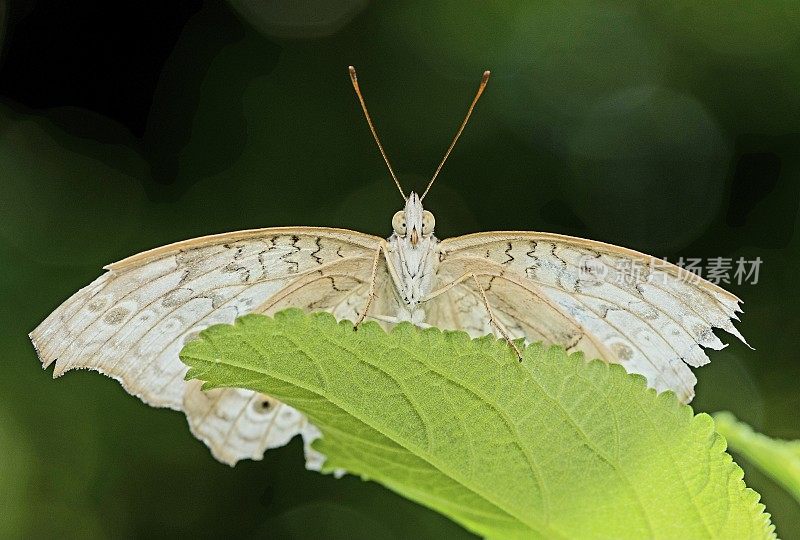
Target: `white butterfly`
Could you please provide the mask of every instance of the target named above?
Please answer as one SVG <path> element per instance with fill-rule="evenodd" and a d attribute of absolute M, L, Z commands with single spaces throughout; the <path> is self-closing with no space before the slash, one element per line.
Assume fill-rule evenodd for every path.
<path fill-rule="evenodd" d="M 160 247 L 107 266 L 107 272 L 68 299 L 29 335 L 45 367 L 55 362 L 54 377 L 74 368 L 91 368 L 119 380 L 126 390 L 151 405 L 185 411 L 193 433 L 207 444 L 216 458 L 231 465 L 244 458 L 259 459 L 267 448 L 281 446 L 299 432 L 307 443 L 320 435 L 299 412 L 267 396 L 243 389 L 216 389 L 204 393 L 196 381 L 183 381 L 187 369 L 177 356 L 184 344 L 213 323 L 231 323 L 236 317 L 252 312 L 270 314 L 289 306 L 328 311 L 340 319 L 373 319 L 388 327 L 400 321 L 466 331 L 474 337 L 494 333 L 510 341 L 515 338 L 564 345 L 568 351 L 582 351 L 589 357 L 622 364 L 628 372 L 642 374 L 656 390 L 674 390 L 683 402 L 691 400 L 696 379 L 690 368 L 709 362 L 703 348 L 723 349 L 712 328 L 721 328 L 745 341 L 733 325 L 740 299 L 681 268 L 628 249 L 584 239 L 538 232 L 495 232 L 474 234 L 439 241 L 433 234 L 434 216 L 422 208 L 422 201 L 456 143 L 489 79 L 487 71 L 454 139 L 422 196 L 404 195 L 376 133 L 351 66 L 351 78 L 369 126 L 398 189 L 405 198 L 405 208 L 393 215 L 393 234 L 387 239 L 347 230 L 309 227 L 266 228 L 207 236 Z M 308 467 L 319 467 L 321 458 L 307 446 Z"/>

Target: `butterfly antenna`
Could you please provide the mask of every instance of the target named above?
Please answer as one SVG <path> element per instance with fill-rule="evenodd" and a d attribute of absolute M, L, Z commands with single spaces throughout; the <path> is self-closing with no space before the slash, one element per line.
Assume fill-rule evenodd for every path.
<path fill-rule="evenodd" d="M 382 145 L 375 129 L 368 111 L 358 83 L 356 71 L 353 66 L 349 66 L 349 72 L 352 83 L 370 130 L 383 158 L 394 181 L 403 198 L 407 199 L 391 165 Z"/>
<path fill-rule="evenodd" d="M 466 115 L 449 147 L 422 195 L 419 200 L 424 199 L 437 177 L 463 131 L 472 113 L 488 82 L 490 75 L 490 71 L 486 70 L 483 74 L 479 87 Z"/>

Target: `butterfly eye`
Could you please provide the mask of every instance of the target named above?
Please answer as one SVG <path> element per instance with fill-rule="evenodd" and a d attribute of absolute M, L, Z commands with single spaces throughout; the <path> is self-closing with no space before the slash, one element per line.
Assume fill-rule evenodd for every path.
<path fill-rule="evenodd" d="M 407 227 L 405 217 L 405 211 L 399 211 L 394 214 L 392 221 L 392 225 L 394 230 L 397 235 L 401 236 L 405 236 L 407 231 Z"/>
<path fill-rule="evenodd" d="M 435 221 L 434 217 L 432 213 L 428 211 L 423 211 L 422 222 L 422 235 L 428 235 L 432 233 L 435 225 Z"/>

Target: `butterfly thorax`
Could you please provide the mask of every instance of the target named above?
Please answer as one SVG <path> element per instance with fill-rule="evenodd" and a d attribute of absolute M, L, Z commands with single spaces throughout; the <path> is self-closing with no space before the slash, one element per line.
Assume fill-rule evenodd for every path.
<path fill-rule="evenodd" d="M 409 240 L 394 234 L 388 240 L 389 245 L 388 262 L 394 267 L 395 273 L 400 282 L 396 289 L 401 301 L 413 310 L 432 289 L 433 283 L 436 246 L 439 242 L 437 238 L 432 235 L 420 239 L 416 246 L 412 246 Z"/>

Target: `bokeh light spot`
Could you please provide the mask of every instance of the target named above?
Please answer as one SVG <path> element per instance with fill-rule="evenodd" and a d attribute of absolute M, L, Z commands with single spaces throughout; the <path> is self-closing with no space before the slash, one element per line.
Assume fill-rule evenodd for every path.
<path fill-rule="evenodd" d="M 720 207 L 730 160 L 730 146 L 724 134 L 702 104 L 693 98 L 664 88 L 648 86 L 626 89 L 598 102 L 569 139 L 571 174 L 563 186 L 564 198 L 597 239 L 611 240 L 624 239 L 628 244 L 657 253 L 679 249 L 702 234 Z"/>

